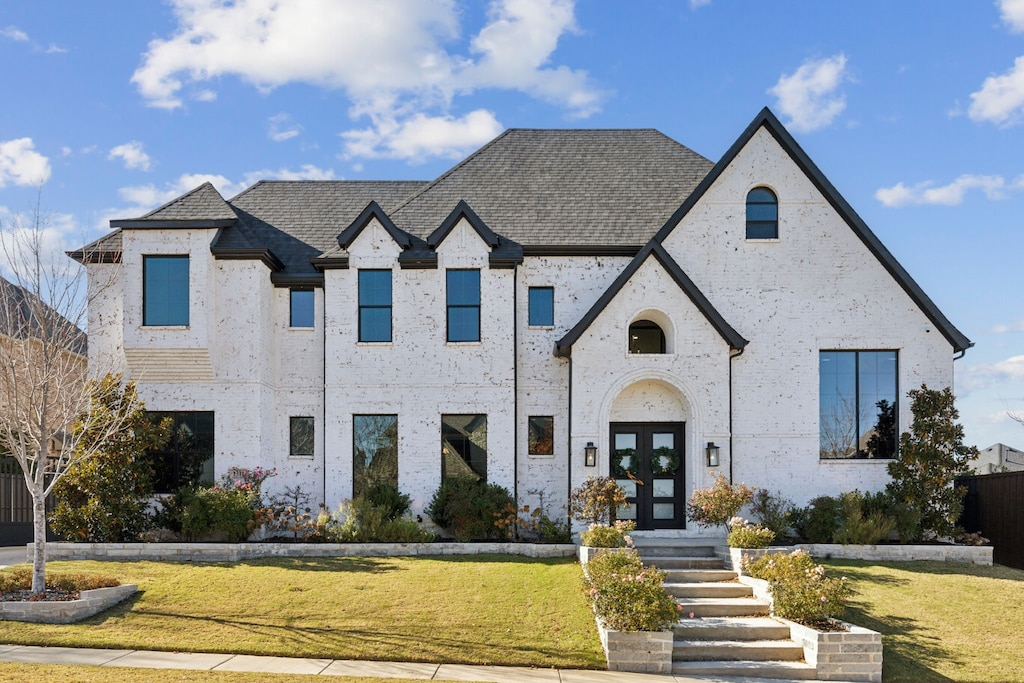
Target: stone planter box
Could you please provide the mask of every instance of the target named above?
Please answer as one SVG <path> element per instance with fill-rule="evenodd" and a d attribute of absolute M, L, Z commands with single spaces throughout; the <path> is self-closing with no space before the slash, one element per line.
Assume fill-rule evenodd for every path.
<path fill-rule="evenodd" d="M 609 671 L 616 671 L 659 674 L 671 674 L 674 636 L 672 630 L 628 632 L 606 629 L 601 622 L 596 620 Z"/>
<path fill-rule="evenodd" d="M 137 584 L 125 584 L 120 586 L 81 591 L 79 600 L 69 601 L 9 602 L 0 602 L 0 620 L 55 624 L 64 624 L 75 623 L 105 610 L 137 593 Z"/>
<path fill-rule="evenodd" d="M 886 544 L 878 545 L 806 544 L 797 544 L 790 546 L 773 546 L 761 549 L 743 549 L 727 547 L 720 547 L 717 554 L 738 574 L 742 574 L 743 557 L 750 561 L 770 553 L 781 553 L 788 554 L 800 548 L 813 557 L 821 559 L 845 559 L 892 562 L 897 561 L 939 561 L 965 563 L 991 567 L 993 548 L 988 546 Z"/>
<path fill-rule="evenodd" d="M 635 549 L 627 548 L 609 548 L 601 547 L 579 546 L 578 555 L 581 566 L 583 567 L 600 552 L 635 552 Z"/>

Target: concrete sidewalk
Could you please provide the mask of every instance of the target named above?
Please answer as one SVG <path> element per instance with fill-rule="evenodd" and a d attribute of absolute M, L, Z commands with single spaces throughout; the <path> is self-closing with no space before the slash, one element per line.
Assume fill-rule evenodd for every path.
<path fill-rule="evenodd" d="M 771 679 L 732 677 L 693 677 L 628 673 L 607 671 L 539 669 L 516 667 L 313 659 L 223 654 L 4 645 L 0 645 L 0 662 L 130 667 L 144 668 L 276 673 L 336 676 L 354 676 L 482 683 L 782 683 L 782 679 Z"/>

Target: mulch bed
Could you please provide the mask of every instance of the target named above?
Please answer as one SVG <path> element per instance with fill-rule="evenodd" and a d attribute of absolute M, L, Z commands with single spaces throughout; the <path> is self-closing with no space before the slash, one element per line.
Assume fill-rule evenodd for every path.
<path fill-rule="evenodd" d="M 47 589 L 43 594 L 34 593 L 30 590 L 19 590 L 4 592 L 0 592 L 0 601 L 7 602 L 29 602 L 52 601 L 70 601 L 80 599 L 80 593 L 76 591 L 68 591 L 56 589 Z"/>

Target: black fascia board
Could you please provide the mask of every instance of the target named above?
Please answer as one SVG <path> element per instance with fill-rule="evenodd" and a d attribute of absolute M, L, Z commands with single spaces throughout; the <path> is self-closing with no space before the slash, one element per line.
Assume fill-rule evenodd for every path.
<path fill-rule="evenodd" d="M 427 239 L 427 243 L 432 249 L 436 249 L 444 240 L 461 219 L 465 218 L 470 225 L 491 249 L 498 248 L 500 241 L 499 236 L 487 226 L 484 222 L 471 208 L 465 200 L 460 200 L 453 210 L 437 229 L 433 231 Z"/>
<path fill-rule="evenodd" d="M 285 273 L 271 273 L 271 281 L 274 286 L 280 288 L 312 288 L 324 286 L 324 277 L 322 273 L 300 275 Z"/>
<path fill-rule="evenodd" d="M 310 259 L 310 264 L 319 271 L 330 269 L 349 269 L 349 256 L 336 256 L 334 257 L 321 257 Z"/>
<path fill-rule="evenodd" d="M 958 354 L 975 345 L 948 320 L 903 267 L 892 255 L 799 145 L 768 107 L 764 107 L 691 194 L 654 237 L 653 241 L 662 243 L 726 169 L 763 125 L 838 214 L 945 338 Z"/>
<path fill-rule="evenodd" d="M 213 220 L 205 219 L 173 220 L 120 219 L 113 219 L 108 222 L 112 228 L 131 229 L 219 229 L 233 226 L 237 223 L 237 219 L 217 219 Z"/>
<path fill-rule="evenodd" d="M 502 269 L 513 268 L 523 262 L 523 247 L 517 243 L 499 236 L 499 246 L 493 249 L 489 256 L 489 267 L 497 269 Z"/>
<path fill-rule="evenodd" d="M 212 255 L 218 260 L 260 260 L 271 270 L 275 272 L 282 271 L 285 267 L 283 263 L 269 248 L 251 247 L 223 247 L 211 246 L 210 250 Z"/>
<path fill-rule="evenodd" d="M 337 240 L 339 245 L 346 250 L 372 219 L 376 219 L 402 249 L 407 249 L 412 245 L 411 235 L 397 227 L 382 209 L 375 201 L 371 201 L 355 220 L 338 236 Z"/>
<path fill-rule="evenodd" d="M 523 245 L 523 254 L 527 257 L 552 256 L 623 256 L 632 258 L 637 255 L 644 245 L 585 245 L 574 244 L 570 245 Z"/>
<path fill-rule="evenodd" d="M 652 240 L 642 249 L 582 318 L 569 332 L 555 343 L 555 356 L 568 358 L 571 354 L 572 346 L 583 334 L 646 261 L 649 257 L 653 255 L 730 347 L 738 350 L 744 348 L 748 342 L 731 327 L 660 244 Z"/>

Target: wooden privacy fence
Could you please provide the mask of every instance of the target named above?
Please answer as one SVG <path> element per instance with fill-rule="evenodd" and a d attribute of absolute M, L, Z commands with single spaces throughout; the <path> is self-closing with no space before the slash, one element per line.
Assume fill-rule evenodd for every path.
<path fill-rule="evenodd" d="M 958 479 L 957 484 L 967 487 L 964 503 L 964 510 L 960 523 L 967 532 L 979 532 L 990 540 L 993 546 L 993 562 L 1024 570 L 1024 471 L 971 476 Z"/>

